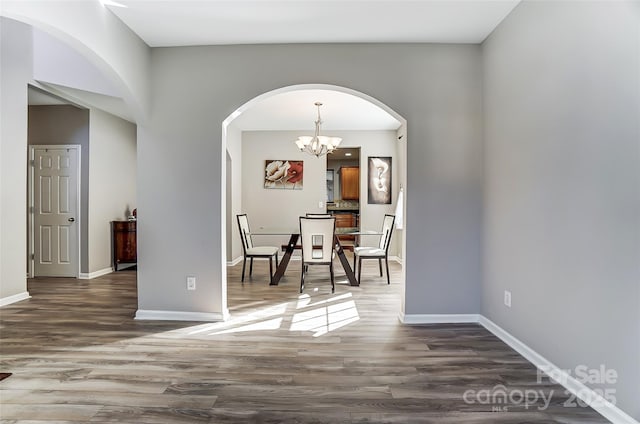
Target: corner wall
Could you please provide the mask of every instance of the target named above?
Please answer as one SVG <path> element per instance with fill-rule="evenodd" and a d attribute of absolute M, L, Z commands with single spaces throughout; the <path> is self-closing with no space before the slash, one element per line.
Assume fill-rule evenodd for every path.
<path fill-rule="evenodd" d="M 614 388 L 618 406 L 637 420 L 640 416 L 640 201 L 640 2 L 531 2 L 521 2 L 484 44 L 485 184 L 483 314 L 561 368 L 574 371 L 581 364 L 597 371 L 601 364 L 618 372 L 615 384 L 588 384 L 597 389 Z M 503 306 L 503 291 L 512 292 L 512 308 Z"/>
<path fill-rule="evenodd" d="M 30 27 L 10 19 L 0 18 L 0 188 L 0 303 L 7 301 L 14 301 L 20 297 L 28 296 L 26 282 L 27 265 L 26 256 L 27 213 L 26 200 L 27 173 L 27 85 L 31 81 L 32 70 L 32 35 Z"/>
<path fill-rule="evenodd" d="M 89 198 L 89 274 L 103 272 L 111 267 L 112 261 L 111 227 L 110 222 L 114 220 L 126 220 L 128 215 L 137 207 L 137 178 L 136 125 L 97 109 L 90 109 L 90 153 L 89 180 L 90 187 Z M 140 219 L 144 219 L 144 214 L 138 214 Z"/>

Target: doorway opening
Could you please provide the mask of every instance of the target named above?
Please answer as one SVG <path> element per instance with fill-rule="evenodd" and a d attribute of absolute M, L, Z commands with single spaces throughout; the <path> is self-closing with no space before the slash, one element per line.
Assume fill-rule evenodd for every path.
<path fill-rule="evenodd" d="M 327 169 L 327 212 L 335 217 L 337 231 L 360 231 L 361 198 L 360 179 L 360 147 L 342 147 L 330 155 L 326 155 Z M 340 235 L 339 238 L 344 249 L 353 252 L 356 237 L 352 235 Z"/>
<path fill-rule="evenodd" d="M 311 84 L 286 87 L 260 95 L 239 108 L 223 122 L 223 152 L 229 152 L 233 166 L 233 172 L 229 172 L 227 154 L 222 157 L 223 177 L 221 190 L 223 207 L 222 233 L 233 240 L 221 240 L 223 266 L 222 297 L 222 312 L 227 317 L 229 310 L 228 299 L 229 281 L 239 282 L 238 271 L 233 266 L 242 261 L 242 248 L 239 229 L 235 227 L 236 215 L 247 213 L 251 228 L 268 229 L 288 223 L 295 227 L 299 217 L 309 213 L 327 213 L 338 215 L 353 228 L 379 229 L 385 214 L 404 209 L 406 194 L 398 207 L 397 201 L 400 188 L 406 185 L 406 120 L 378 100 L 363 93 L 339 86 Z M 370 156 L 392 157 L 394 162 L 392 196 L 393 202 L 386 205 L 369 205 L 366 198 L 367 174 L 359 171 Z M 317 100 L 323 103 L 323 134 L 343 138 L 340 148 L 329 157 L 318 158 L 299 151 L 293 142 L 297 137 L 312 132 L 314 113 L 312 107 Z M 277 190 L 265 186 L 265 164 L 275 160 L 303 162 L 304 178 L 299 185 L 303 189 Z M 393 240 L 390 256 L 399 263 L 399 279 L 404 294 L 405 270 L 403 262 L 406 240 L 404 229 L 396 229 L 393 234 Z M 279 285 L 292 286 L 292 291 L 297 291 L 299 275 L 295 251 L 290 265 Z M 360 122 L 345 109 L 358 110 L 357 116 L 369 116 L 373 113 L 379 113 L 377 121 L 389 122 L 390 127 L 380 128 Z M 285 246 L 289 237 L 260 235 L 259 244 L 274 246 Z M 348 187 L 356 193 L 344 193 L 340 179 L 351 171 L 345 171 L 350 167 L 356 171 L 355 184 Z M 248 290 L 251 285 L 269 286 L 269 276 L 267 270 L 244 283 Z M 291 118 L 292 123 L 287 123 L 287 118 L 302 109 L 304 117 L 302 121 Z M 333 177 L 333 202 L 331 202 L 331 185 L 327 182 Z M 404 299 L 400 300 L 400 309 L 404 309 Z M 306 116 L 304 104 L 309 104 Z M 331 114 L 334 106 L 339 112 Z M 342 158 L 338 159 L 338 152 L 342 153 Z M 343 156 L 350 151 L 352 156 Z M 334 162 L 343 159 L 344 163 Z"/>

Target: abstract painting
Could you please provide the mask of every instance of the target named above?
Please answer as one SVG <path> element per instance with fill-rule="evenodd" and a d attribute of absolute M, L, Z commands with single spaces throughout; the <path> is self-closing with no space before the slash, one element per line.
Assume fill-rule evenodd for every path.
<path fill-rule="evenodd" d="M 303 190 L 303 161 L 277 160 L 265 160 L 265 167 L 264 188 L 269 189 L 280 189 Z"/>
<path fill-rule="evenodd" d="M 391 198 L 392 157 L 368 157 L 368 204 L 391 204 Z"/>

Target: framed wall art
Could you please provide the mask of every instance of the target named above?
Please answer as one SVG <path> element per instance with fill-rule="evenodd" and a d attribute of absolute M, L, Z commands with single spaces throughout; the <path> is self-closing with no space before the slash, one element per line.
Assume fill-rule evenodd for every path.
<path fill-rule="evenodd" d="M 392 194 L 392 157 L 368 157 L 368 204 L 391 204 Z"/>
<path fill-rule="evenodd" d="M 280 189 L 303 190 L 303 161 L 277 160 L 266 160 L 264 170 L 265 174 L 264 181 L 264 189 Z"/>

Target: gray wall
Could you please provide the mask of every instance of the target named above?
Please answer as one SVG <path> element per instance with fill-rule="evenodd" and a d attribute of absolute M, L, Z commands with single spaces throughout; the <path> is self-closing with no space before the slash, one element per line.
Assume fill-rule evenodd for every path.
<path fill-rule="evenodd" d="M 27 211 L 26 204 L 27 166 L 27 85 L 31 78 L 32 64 L 32 36 L 30 27 L 7 18 L 0 18 L 0 111 L 0 187 L 0 299 L 25 293 L 27 289 L 26 284 L 27 263 L 26 258 Z"/>
<path fill-rule="evenodd" d="M 639 3 L 609 2 L 522 2 L 484 44 L 485 185 L 483 314 L 563 369 L 574 370 L 579 364 L 597 369 L 601 363 L 619 373 L 615 391 L 619 407 L 640 420 L 640 186 L 640 62 Z M 512 308 L 503 306 L 503 290 L 512 291 Z"/>
<path fill-rule="evenodd" d="M 244 103 L 265 92 L 293 84 L 324 83 L 347 87 L 375 97 L 408 120 L 408 168 L 406 224 L 417 223 L 407 237 L 406 268 L 406 313 L 478 313 L 480 309 L 482 176 L 481 51 L 478 45 L 337 45 L 280 45 L 161 48 L 152 50 L 151 90 L 154 94 L 154 105 L 149 121 L 138 131 L 139 203 L 145 217 L 139 224 L 139 308 L 145 310 L 222 312 L 222 265 L 226 258 L 224 241 L 226 222 L 221 223 L 221 181 L 226 160 L 221 141 L 221 122 Z M 195 275 L 199 280 L 197 293 L 185 291 L 186 275 Z M 165 228 L 179 228 L 167 243 Z"/>
<path fill-rule="evenodd" d="M 41 106 L 29 106 L 28 115 L 28 145 L 53 145 L 76 144 L 81 146 L 81 206 L 80 217 L 81 227 L 80 231 L 81 245 L 81 261 L 80 268 L 83 273 L 89 273 L 89 257 L 87 253 L 89 249 L 89 221 L 88 217 L 89 191 L 89 111 L 69 105 L 45 105 Z"/>
<path fill-rule="evenodd" d="M 103 271 L 112 265 L 110 221 L 115 220 L 123 220 L 137 207 L 136 196 L 137 153 L 136 126 L 127 121 L 97 109 L 90 109 L 90 142 L 91 152 L 90 156 L 89 179 L 90 186 L 89 199 L 89 272 Z"/>

